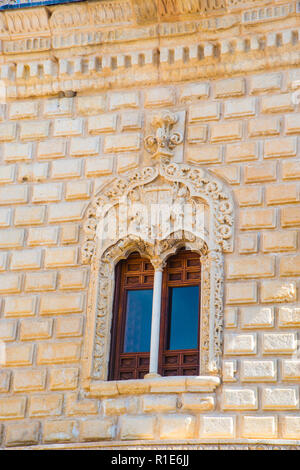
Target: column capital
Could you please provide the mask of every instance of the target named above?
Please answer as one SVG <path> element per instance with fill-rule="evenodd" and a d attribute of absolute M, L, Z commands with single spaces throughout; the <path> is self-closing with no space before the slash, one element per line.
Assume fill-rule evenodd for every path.
<path fill-rule="evenodd" d="M 150 260 L 155 270 L 156 271 L 163 272 L 164 269 L 166 265 L 166 261 L 162 259 L 157 256 L 158 257 L 153 258 Z"/>

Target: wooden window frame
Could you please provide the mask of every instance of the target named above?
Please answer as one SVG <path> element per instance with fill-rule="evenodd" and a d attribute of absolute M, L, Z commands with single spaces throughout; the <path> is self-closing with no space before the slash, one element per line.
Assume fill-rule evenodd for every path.
<path fill-rule="evenodd" d="M 187 374 L 183 373 L 171 374 L 174 375 L 199 375 L 200 359 L 200 325 L 201 303 L 201 269 L 200 256 L 193 252 L 186 250 L 181 250 L 169 258 L 163 273 L 162 296 L 161 317 L 160 336 L 159 359 L 159 365 L 158 370 L 160 375 L 166 376 L 166 370 L 174 369 L 174 365 L 165 366 L 164 361 L 167 356 L 172 357 L 179 356 L 179 364 L 177 361 L 177 368 L 181 371 L 193 370 L 193 373 Z M 197 348 L 193 349 L 167 350 L 167 345 L 169 340 L 170 318 L 170 309 L 171 305 L 170 292 L 170 287 L 184 287 L 187 286 L 199 286 L 198 319 Z M 191 268 L 187 267 L 187 263 L 184 263 L 184 268 L 170 268 L 169 264 L 171 260 L 178 259 L 188 260 L 189 259 L 194 259 L 197 257 L 199 260 L 199 265 Z M 196 356 L 196 362 L 189 365 L 184 363 L 184 356 Z M 187 280 L 187 273 L 194 273 L 199 271 L 199 278 L 196 280 Z M 170 273 L 181 273 L 181 280 L 169 280 L 168 277 Z"/>
<path fill-rule="evenodd" d="M 200 353 L 200 325 L 201 303 L 201 269 L 200 256 L 195 252 L 184 250 L 170 257 L 169 260 L 172 260 L 176 257 L 181 259 L 198 258 L 199 262 L 198 266 L 189 268 L 185 265 L 184 273 L 181 269 L 181 280 L 173 281 L 168 281 L 169 267 L 169 261 L 168 261 L 163 273 L 161 316 L 159 347 L 159 354 L 158 373 L 164 376 L 169 375 L 165 372 L 174 369 L 174 365 L 168 366 L 164 365 L 164 357 L 177 357 L 177 371 L 182 373 L 170 374 L 173 376 L 186 375 L 199 375 Z M 150 360 L 150 353 L 122 353 L 124 341 L 126 314 L 127 292 L 131 289 L 146 289 L 153 288 L 153 282 L 141 282 L 146 270 L 133 272 L 132 274 L 140 277 L 139 282 L 134 283 L 129 286 L 125 286 L 126 272 L 126 266 L 136 258 L 140 260 L 143 266 L 151 261 L 135 253 L 130 255 L 127 259 L 120 262 L 116 267 L 115 288 L 113 309 L 112 332 L 108 380 L 118 380 L 141 379 L 147 372 L 145 365 Z M 197 345 L 197 349 L 169 351 L 166 348 L 169 325 L 168 325 L 170 301 L 169 296 L 170 287 L 183 287 L 186 286 L 199 286 L 198 328 Z M 125 358 L 135 358 L 135 365 L 134 372 L 132 375 L 128 367 L 128 376 L 127 377 L 125 369 L 121 370 L 121 361 Z M 199 271 L 199 278 L 196 280 L 186 280 L 186 273 Z M 190 364 L 184 364 L 184 357 L 193 357 L 194 362 Z M 139 366 L 140 358 L 144 358 L 144 366 Z M 192 373 L 187 374 L 187 370 Z"/>
<path fill-rule="evenodd" d="M 109 380 L 125 380 L 130 378 L 135 379 L 144 378 L 137 375 L 144 372 L 147 373 L 149 368 L 150 353 L 122 353 L 124 342 L 125 325 L 126 317 L 127 291 L 132 290 L 153 289 L 153 284 L 154 268 L 147 270 L 132 271 L 132 276 L 139 276 L 139 281 L 130 285 L 126 285 L 126 268 L 129 263 L 138 258 L 144 268 L 146 264 L 152 264 L 148 259 L 140 257 L 134 253 L 126 259 L 120 262 L 116 267 L 116 271 L 115 292 L 113 310 L 112 335 L 110 360 L 109 373 Z M 136 361 L 135 373 L 133 377 L 123 378 L 119 377 L 121 372 L 120 361 L 123 357 L 125 361 L 127 356 L 128 360 L 132 359 Z M 141 279 L 144 278 L 151 275 L 152 279 L 151 283 Z M 148 369 L 143 366 L 138 364 L 143 360 L 147 363 Z M 125 367 L 122 373 L 126 374 Z"/>

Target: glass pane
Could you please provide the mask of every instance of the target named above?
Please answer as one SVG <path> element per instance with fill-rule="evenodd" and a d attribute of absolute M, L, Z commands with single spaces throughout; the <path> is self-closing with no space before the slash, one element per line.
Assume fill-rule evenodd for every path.
<path fill-rule="evenodd" d="M 170 324 L 169 345 L 168 350 L 189 349 L 196 349 L 198 346 L 198 327 L 199 291 L 199 286 L 186 286 L 184 287 L 172 287 L 169 292 L 170 306 L 170 315 L 169 320 Z"/>
<path fill-rule="evenodd" d="M 129 290 L 127 293 L 126 318 L 124 345 L 124 353 L 146 352 L 150 352 L 151 323 L 152 315 L 152 307 L 153 289 L 146 289 L 144 290 Z"/>

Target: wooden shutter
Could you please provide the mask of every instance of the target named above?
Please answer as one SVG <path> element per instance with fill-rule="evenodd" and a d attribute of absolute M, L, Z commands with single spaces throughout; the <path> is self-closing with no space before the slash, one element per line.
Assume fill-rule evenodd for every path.
<path fill-rule="evenodd" d="M 118 380 L 139 379 L 149 372 L 149 364 L 150 348 L 148 352 L 124 352 L 124 341 L 127 304 L 127 298 L 129 291 L 135 290 L 153 289 L 154 271 L 153 267 L 149 260 L 140 257 L 139 253 L 134 253 L 125 260 L 119 263 L 116 269 L 116 280 L 112 332 L 111 354 L 110 361 L 110 372 L 109 376 L 110 380 Z"/>
<path fill-rule="evenodd" d="M 201 276 L 201 271 L 200 258 L 198 254 L 188 251 L 179 251 L 177 254 L 169 258 L 164 272 L 163 281 L 162 313 L 161 320 L 160 344 L 159 365 L 159 373 L 163 376 L 174 376 L 199 375 L 199 336 L 200 314 L 200 304 L 201 292 L 200 288 Z M 197 340 L 197 346 L 190 349 L 184 349 L 172 350 L 168 349 L 170 330 L 171 301 L 170 296 L 172 287 L 183 287 L 186 286 L 198 286 L 199 290 L 199 298 L 197 314 L 198 315 Z M 184 310 L 181 315 L 185 315 Z"/>

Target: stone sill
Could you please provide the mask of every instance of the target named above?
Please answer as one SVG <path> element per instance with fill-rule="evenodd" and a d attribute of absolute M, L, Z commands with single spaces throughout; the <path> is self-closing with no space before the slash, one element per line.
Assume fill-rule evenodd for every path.
<path fill-rule="evenodd" d="M 93 380 L 90 384 L 90 388 L 89 397 L 96 398 L 111 396 L 151 393 L 161 393 L 159 394 L 170 393 L 197 392 L 213 392 L 221 382 L 220 378 L 216 376 L 184 376 L 182 377 L 158 377 L 133 380 L 111 381 L 99 381 Z"/>

